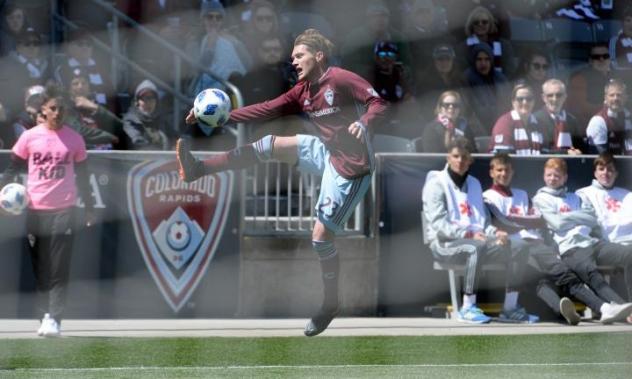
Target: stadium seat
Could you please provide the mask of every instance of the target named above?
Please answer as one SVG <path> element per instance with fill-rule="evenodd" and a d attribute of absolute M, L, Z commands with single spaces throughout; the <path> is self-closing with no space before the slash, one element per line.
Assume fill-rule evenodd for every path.
<path fill-rule="evenodd" d="M 418 137 L 413 139 L 410 141 L 411 150 L 414 152 L 423 152 L 422 139 L 422 137 Z"/>
<path fill-rule="evenodd" d="M 552 52 L 554 61 L 555 67 L 558 72 L 570 72 L 583 65 L 588 61 L 589 49 L 595 40 L 593 30 L 591 24 L 582 21 L 567 19 L 547 19 L 542 22 L 544 37 Z"/>
<path fill-rule="evenodd" d="M 374 153 L 401 152 L 413 152 L 410 140 L 406 138 L 402 137 L 382 134 L 375 134 L 372 141 Z"/>
<path fill-rule="evenodd" d="M 529 19 L 527 18 L 511 17 L 508 21 L 510 35 L 510 39 L 513 45 L 518 46 L 537 46 L 545 41 L 542 23 L 538 20 Z"/>
<path fill-rule="evenodd" d="M 622 29 L 622 24 L 620 20 L 608 20 L 605 19 L 601 20 L 597 20 L 592 23 L 594 38 L 595 42 L 608 42 L 610 38 L 618 33 Z"/>

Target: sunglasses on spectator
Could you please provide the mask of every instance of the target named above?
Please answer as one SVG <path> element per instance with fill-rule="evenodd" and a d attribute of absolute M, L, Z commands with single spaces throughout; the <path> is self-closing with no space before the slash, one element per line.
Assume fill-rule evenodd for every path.
<path fill-rule="evenodd" d="M 480 19 L 482 20 L 476 20 L 472 23 L 475 25 L 487 25 L 489 24 L 489 20 L 485 19 Z"/>
<path fill-rule="evenodd" d="M 223 15 L 222 15 L 219 13 L 209 13 L 204 16 L 204 17 L 208 19 L 213 19 L 219 21 L 223 19 Z"/>
<path fill-rule="evenodd" d="M 519 96 L 514 98 L 514 101 L 521 102 L 530 102 L 534 101 L 534 98 L 531 96 Z"/>
<path fill-rule="evenodd" d="M 395 59 L 397 56 L 398 55 L 394 52 L 388 51 L 380 51 L 376 54 L 381 58 L 388 58 Z"/>
<path fill-rule="evenodd" d="M 544 95 L 548 98 L 561 98 L 565 96 L 566 94 L 561 92 L 559 93 L 548 93 Z"/>
<path fill-rule="evenodd" d="M 458 103 L 451 103 L 443 102 L 439 105 L 443 108 L 448 109 L 448 108 L 459 109 L 461 105 Z"/>
<path fill-rule="evenodd" d="M 591 54 L 590 57 L 591 59 L 596 60 L 601 60 L 601 59 L 605 60 L 610 59 L 610 55 L 609 53 L 605 53 L 603 54 Z"/>
<path fill-rule="evenodd" d="M 532 62 L 534 63 L 531 63 L 532 68 L 536 70 L 548 70 L 549 66 L 549 64 L 544 64 L 536 62 Z"/>

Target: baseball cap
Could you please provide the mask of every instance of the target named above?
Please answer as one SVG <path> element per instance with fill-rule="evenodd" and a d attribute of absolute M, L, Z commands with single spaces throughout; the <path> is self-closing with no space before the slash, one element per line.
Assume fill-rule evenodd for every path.
<path fill-rule="evenodd" d="M 438 45 L 434 48 L 432 53 L 432 57 L 436 59 L 437 58 L 444 57 L 453 58 L 455 57 L 455 53 L 453 48 L 449 45 L 444 44 L 442 45 Z"/>
<path fill-rule="evenodd" d="M 212 0 L 208 1 L 204 1 L 201 3 L 200 14 L 202 17 L 208 14 L 209 13 L 219 13 L 223 16 L 225 16 L 225 11 L 224 7 L 219 1 L 215 0 Z"/>
<path fill-rule="evenodd" d="M 390 11 L 389 9 L 383 1 L 379 0 L 374 0 L 370 2 L 369 2 L 366 9 L 366 14 L 368 15 L 381 14 L 385 14 L 390 15 Z"/>

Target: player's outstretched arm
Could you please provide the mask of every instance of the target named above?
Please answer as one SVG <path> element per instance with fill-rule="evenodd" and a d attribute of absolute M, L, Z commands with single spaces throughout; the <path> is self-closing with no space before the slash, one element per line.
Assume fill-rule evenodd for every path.
<path fill-rule="evenodd" d="M 189 112 L 185 118 L 185 123 L 189 125 L 191 125 L 197 122 L 197 120 L 194 113 L 194 109 L 192 107 Z"/>

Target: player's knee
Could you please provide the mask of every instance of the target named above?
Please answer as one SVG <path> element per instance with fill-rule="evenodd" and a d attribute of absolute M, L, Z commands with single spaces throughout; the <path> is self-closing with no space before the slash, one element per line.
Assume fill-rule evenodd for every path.
<path fill-rule="evenodd" d="M 320 260 L 328 259 L 336 255 L 336 251 L 335 246 L 333 241 L 324 241 L 312 240 L 312 245 L 314 250 L 317 254 Z"/>
<path fill-rule="evenodd" d="M 276 136 L 272 135 L 267 135 L 254 142 L 253 145 L 257 157 L 260 161 L 265 162 L 273 159 L 273 153 L 274 143 Z"/>

